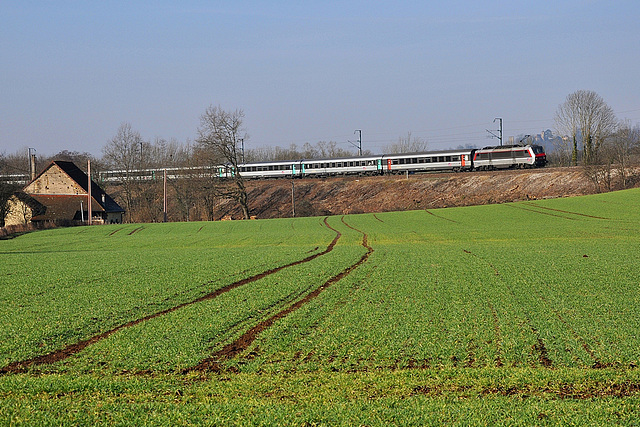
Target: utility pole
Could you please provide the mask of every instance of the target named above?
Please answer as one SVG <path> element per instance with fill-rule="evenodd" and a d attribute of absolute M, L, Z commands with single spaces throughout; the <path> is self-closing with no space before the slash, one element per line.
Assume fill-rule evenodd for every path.
<path fill-rule="evenodd" d="M 497 136 L 494 132 L 495 131 L 485 130 L 493 137 L 499 139 L 501 147 L 503 144 L 503 119 L 499 117 L 498 117 L 493 120 L 494 124 L 496 120 L 499 120 L 499 129 L 495 132 L 499 132 Z"/>
<path fill-rule="evenodd" d="M 167 172 L 166 167 L 163 172 L 164 172 L 163 185 L 163 222 L 167 222 L 168 218 L 167 205 Z"/>
<path fill-rule="evenodd" d="M 88 216 L 87 214 L 88 221 L 88 225 L 92 225 L 92 194 L 91 189 L 92 185 L 91 174 L 91 169 L 90 160 L 88 160 L 87 163 L 88 186 Z"/>
<path fill-rule="evenodd" d="M 294 180 L 292 175 L 292 187 L 291 191 L 292 203 L 292 217 L 295 217 L 295 209 L 294 184 Z"/>
<path fill-rule="evenodd" d="M 362 130 L 358 130 L 360 129 L 354 131 L 354 135 L 356 133 L 360 134 L 356 145 L 353 141 L 347 141 L 351 144 L 358 148 L 358 156 L 362 156 Z"/>
<path fill-rule="evenodd" d="M 241 145 L 241 149 L 242 163 L 245 163 L 245 159 L 244 142 L 244 138 L 240 138 Z"/>

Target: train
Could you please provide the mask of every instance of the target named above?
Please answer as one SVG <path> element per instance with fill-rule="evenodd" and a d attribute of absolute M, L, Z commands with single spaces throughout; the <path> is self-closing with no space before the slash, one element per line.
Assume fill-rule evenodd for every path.
<path fill-rule="evenodd" d="M 258 179 L 284 177 L 322 177 L 342 175 L 374 175 L 399 174 L 420 172 L 492 170 L 512 168 L 526 168 L 543 167 L 547 165 L 546 154 L 543 147 L 539 145 L 506 145 L 502 146 L 491 146 L 478 149 L 465 149 L 393 154 L 338 158 L 244 163 L 237 166 L 242 177 Z M 220 177 L 227 177 L 234 173 L 229 168 L 219 167 L 218 172 Z"/>
<path fill-rule="evenodd" d="M 386 154 L 337 158 L 289 160 L 262 162 L 249 162 L 238 164 L 237 171 L 229 165 L 220 165 L 209 167 L 170 168 L 164 169 L 144 169 L 132 171 L 101 171 L 99 181 L 104 182 L 122 181 L 124 176 L 138 180 L 154 180 L 161 177 L 165 170 L 170 178 L 197 176 L 203 177 L 213 175 L 220 178 L 229 178 L 238 173 L 244 178 L 253 179 L 307 177 L 324 177 L 344 175 L 380 175 L 448 171 L 456 172 L 513 168 L 528 168 L 543 167 L 547 164 L 546 155 L 543 147 L 539 145 L 506 145 L 502 146 L 491 146 L 478 149 L 473 148 L 398 154 Z"/>

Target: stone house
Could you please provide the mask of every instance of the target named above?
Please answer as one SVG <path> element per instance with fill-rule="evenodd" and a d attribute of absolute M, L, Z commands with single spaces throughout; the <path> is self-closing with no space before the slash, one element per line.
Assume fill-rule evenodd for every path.
<path fill-rule="evenodd" d="M 15 194 L 9 201 L 9 211 L 5 218 L 5 225 L 20 225 L 28 222 L 37 223 L 49 222 L 64 223 L 72 223 L 77 221 L 88 220 L 88 176 L 72 162 L 62 161 L 53 161 L 32 181 L 20 192 Z M 92 223 L 122 223 L 124 211 L 118 204 L 95 183 L 91 180 L 92 212 Z"/>

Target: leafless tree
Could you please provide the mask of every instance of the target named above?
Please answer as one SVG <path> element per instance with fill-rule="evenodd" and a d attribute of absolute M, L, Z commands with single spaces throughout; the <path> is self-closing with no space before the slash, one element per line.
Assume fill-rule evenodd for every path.
<path fill-rule="evenodd" d="M 320 141 L 316 144 L 319 157 L 324 158 L 332 158 L 349 157 L 354 156 L 354 153 L 350 150 L 342 148 L 338 146 L 337 142 L 333 141 Z"/>
<path fill-rule="evenodd" d="M 623 122 L 619 124 L 618 129 L 613 136 L 609 138 L 607 142 L 609 155 L 611 159 L 611 163 L 615 164 L 615 168 L 622 188 L 627 188 L 629 175 L 629 167 L 632 165 L 640 150 L 640 125 L 633 126 L 628 122 Z"/>
<path fill-rule="evenodd" d="M 129 223 L 133 221 L 133 214 L 136 209 L 136 194 L 138 189 L 139 177 L 135 174 L 135 170 L 140 169 L 148 162 L 144 160 L 145 153 L 149 154 L 149 144 L 145 142 L 138 131 L 133 130 L 129 123 L 122 123 L 118 129 L 116 134 L 103 148 L 103 158 L 108 164 L 111 167 L 121 171 L 123 175 L 122 186 L 126 211 Z M 145 151 L 145 144 L 147 148 Z"/>
<path fill-rule="evenodd" d="M 612 108 L 596 93 L 592 91 L 579 90 L 568 95 L 564 103 L 559 106 L 555 118 L 557 131 L 570 139 L 572 146 L 572 164 L 576 165 L 578 158 L 578 141 L 581 140 L 582 144 L 583 164 L 588 165 L 598 163 L 598 152 L 605 141 L 615 130 L 617 122 Z"/>
<path fill-rule="evenodd" d="M 327 142 L 325 141 L 319 141 L 314 145 L 308 142 L 304 143 L 300 150 L 296 144 L 291 144 L 288 148 L 278 147 L 259 147 L 248 151 L 247 158 L 248 162 L 310 159 L 329 158 L 350 157 L 355 156 L 354 151 L 339 147 L 338 143 L 334 141 Z M 365 150 L 362 155 L 371 155 L 370 151 Z"/>
<path fill-rule="evenodd" d="M 397 142 L 388 145 L 383 148 L 384 153 L 394 154 L 418 152 L 426 151 L 428 146 L 426 139 L 413 136 L 411 132 L 408 132 L 406 137 L 399 137 Z"/>
<path fill-rule="evenodd" d="M 243 177 L 239 172 L 240 154 L 240 143 L 247 138 L 243 126 L 244 113 L 242 110 L 228 111 L 224 110 L 220 107 L 209 106 L 201 117 L 197 140 L 201 147 L 210 151 L 212 155 L 211 160 L 221 159 L 225 162 L 229 172 L 231 185 L 218 185 L 214 190 L 219 196 L 233 199 L 240 205 L 244 219 L 249 219 L 249 207 L 246 188 Z M 215 166 L 221 164 L 212 162 L 209 166 Z"/>

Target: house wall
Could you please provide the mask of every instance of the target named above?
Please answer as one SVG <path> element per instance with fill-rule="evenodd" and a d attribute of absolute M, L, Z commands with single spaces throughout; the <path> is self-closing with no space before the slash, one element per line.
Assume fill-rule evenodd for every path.
<path fill-rule="evenodd" d="M 29 222 L 32 216 L 32 212 L 30 207 L 13 195 L 8 201 L 9 209 L 7 214 L 5 217 L 5 226 L 23 225 Z"/>
<path fill-rule="evenodd" d="M 120 211 L 115 213 L 107 213 L 105 223 L 110 224 L 114 223 L 121 224 L 123 221 L 123 215 Z"/>
<path fill-rule="evenodd" d="M 86 193 L 80 185 L 73 180 L 57 166 L 53 166 L 38 178 L 27 186 L 24 190 L 25 193 L 30 194 L 70 195 L 81 195 Z"/>

